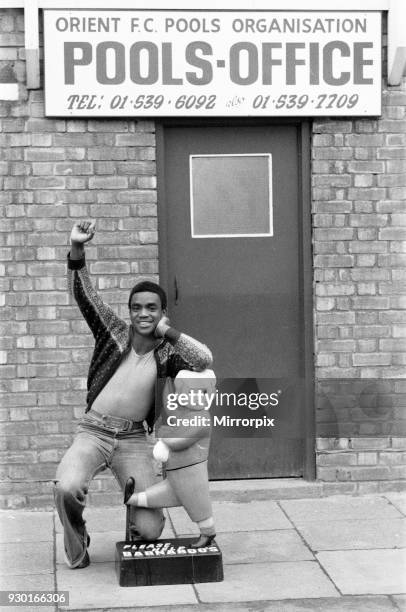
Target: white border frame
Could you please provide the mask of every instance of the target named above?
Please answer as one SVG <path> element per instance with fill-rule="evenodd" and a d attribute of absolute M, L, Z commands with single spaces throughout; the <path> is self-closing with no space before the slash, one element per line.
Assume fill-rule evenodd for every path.
<path fill-rule="evenodd" d="M 253 238 L 260 237 L 273 237 L 273 212 L 272 171 L 272 153 L 238 153 L 224 154 L 218 153 L 216 154 L 193 154 L 189 155 L 189 169 L 190 191 L 190 205 L 191 227 L 191 237 L 196 239 L 215 238 L 234 238 L 249 237 Z M 194 235 L 194 213 L 193 190 L 192 162 L 193 158 L 201 158 L 204 157 L 268 157 L 268 190 L 269 212 L 269 233 L 241 234 L 204 234 Z"/>
<path fill-rule="evenodd" d="M 17 8 L 24 7 L 25 2 L 35 3 L 38 8 L 77 9 L 143 9 L 150 10 L 154 9 L 163 10 L 245 10 L 249 11 L 258 10 L 272 11 L 277 10 L 339 11 L 354 10 L 388 10 L 395 4 L 403 5 L 403 0 L 329 0 L 327 7 L 326 0 L 306 0 L 306 7 L 304 8 L 303 0 L 248 0 L 206 0 L 193 0 L 192 4 L 189 0 L 115 0 L 113 7 L 111 0 L 1 0 L 3 8 Z"/>

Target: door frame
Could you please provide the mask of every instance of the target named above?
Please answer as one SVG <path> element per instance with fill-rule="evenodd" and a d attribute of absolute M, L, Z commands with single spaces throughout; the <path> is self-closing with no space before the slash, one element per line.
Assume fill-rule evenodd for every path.
<path fill-rule="evenodd" d="M 240 127 L 262 125 L 296 125 L 298 129 L 299 183 L 298 215 L 300 232 L 299 239 L 299 268 L 301 272 L 299 282 L 301 312 L 303 312 L 303 376 L 305 381 L 304 406 L 305 415 L 304 422 L 305 447 L 303 469 L 304 479 L 313 481 L 316 477 L 315 418 L 315 398 L 313 326 L 313 280 L 311 226 L 311 122 L 307 119 L 275 119 L 263 117 L 257 119 L 253 118 L 189 118 L 163 118 L 156 121 L 156 146 L 158 211 L 158 249 L 159 277 L 162 285 L 167 287 L 170 294 L 168 267 L 168 212 L 165 188 L 165 127 Z"/>

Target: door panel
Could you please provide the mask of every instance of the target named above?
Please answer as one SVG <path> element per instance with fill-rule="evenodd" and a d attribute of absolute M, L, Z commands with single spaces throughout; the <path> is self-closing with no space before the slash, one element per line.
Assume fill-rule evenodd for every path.
<path fill-rule="evenodd" d="M 300 240 L 299 194 L 300 176 L 298 147 L 300 126 L 293 124 L 282 125 L 224 126 L 164 126 L 164 180 L 160 190 L 161 219 L 165 219 L 166 243 L 161 246 L 161 257 L 165 258 L 170 317 L 176 327 L 206 343 L 213 351 L 215 372 L 220 381 L 235 378 L 237 387 L 242 380 L 249 379 L 255 384 L 256 378 L 297 379 L 303 376 L 303 313 L 300 277 Z M 191 200 L 190 155 L 249 155 L 272 154 L 272 168 L 273 236 L 191 238 Z M 235 438 L 224 437 L 214 429 L 209 467 L 212 478 L 231 478 L 277 476 L 301 476 L 303 472 L 304 452 L 303 439 Z M 300 411 L 300 398 L 297 393 L 291 415 Z M 255 184 L 249 206 L 255 211 Z M 225 197 L 218 189 L 219 207 Z M 205 189 L 201 179 L 197 188 Z M 208 192 L 213 193 L 212 185 L 208 185 Z"/>

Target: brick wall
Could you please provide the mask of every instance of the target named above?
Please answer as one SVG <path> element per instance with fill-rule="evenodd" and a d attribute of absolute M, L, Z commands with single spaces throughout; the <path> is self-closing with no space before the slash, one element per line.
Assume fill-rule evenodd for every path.
<path fill-rule="evenodd" d="M 125 317 L 128 291 L 138 276 L 156 278 L 158 267 L 154 122 L 145 121 L 44 119 L 43 90 L 27 92 L 25 85 L 24 27 L 22 10 L 0 10 L 0 81 L 6 77 L 20 83 L 19 101 L 0 103 L 0 199 L 2 208 L 1 233 L 1 332 L 0 365 L 2 374 L 0 418 L 2 422 L 0 499 L 3 507 L 50 504 L 55 467 L 72 438 L 76 420 L 83 414 L 87 368 L 91 350 L 91 339 L 76 307 L 71 304 L 66 294 L 65 265 L 68 237 L 74 219 L 92 217 L 98 220 L 96 239 L 87 249 L 91 272 L 103 297 Z M 406 91 L 384 91 L 384 111 L 381 119 L 314 120 L 313 126 L 313 226 L 316 364 L 319 395 L 326 396 L 325 383 L 365 378 L 394 380 L 398 387 L 382 394 L 392 396 L 390 423 L 398 423 L 403 413 L 401 378 L 404 374 L 405 352 L 405 290 L 403 242 L 406 159 Z M 363 425 L 367 422 L 365 410 L 360 416 L 353 395 L 341 387 L 336 395 L 345 395 L 338 409 L 336 399 L 327 410 L 324 402 L 318 403 L 317 475 L 325 484 L 325 492 L 350 492 L 399 487 L 405 475 L 405 440 L 382 428 L 389 419 L 369 414 L 370 431 L 346 430 L 340 416 L 338 430 L 331 429 L 331 413 L 336 419 L 351 407 Z M 91 496 L 103 502 L 117 500 L 117 488 L 110 477 L 101 476 L 93 483 Z M 357 419 L 350 413 L 350 424 Z"/>
<path fill-rule="evenodd" d="M 370 492 L 404 487 L 406 475 L 406 367 L 406 242 L 406 88 L 392 89 L 383 90 L 383 113 L 379 119 L 314 120 L 313 125 L 312 152 L 312 189 L 313 223 L 316 387 L 317 391 L 317 478 L 324 481 L 339 481 L 329 490 Z"/>
<path fill-rule="evenodd" d="M 1 222 L 1 258 L 2 320 L 0 324 L 2 384 L 1 417 L 4 435 L 1 442 L 1 490 L 3 505 L 42 505 L 50 502 L 56 466 L 72 439 L 77 419 L 84 413 L 86 374 L 91 353 L 92 340 L 76 306 L 71 303 L 66 290 L 66 256 L 70 231 L 74 220 L 81 218 L 97 218 L 97 233 L 93 244 L 87 248 L 90 270 L 101 294 L 123 317 L 127 316 L 128 291 L 139 277 L 157 280 L 157 236 L 155 138 L 153 122 L 129 120 L 93 121 L 44 118 L 43 91 L 27 91 L 25 87 L 25 70 L 23 42 L 23 16 L 21 10 L 0 11 L 0 69 L 15 77 L 20 84 L 20 101 L 0 103 L 0 198 L 3 211 Z M 93 486 L 93 496 L 109 500 L 117 490 L 109 478 L 100 478 Z"/>

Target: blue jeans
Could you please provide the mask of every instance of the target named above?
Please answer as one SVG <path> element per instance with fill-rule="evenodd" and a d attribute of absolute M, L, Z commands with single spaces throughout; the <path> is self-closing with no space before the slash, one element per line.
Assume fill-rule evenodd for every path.
<path fill-rule="evenodd" d="M 86 414 L 79 425 L 77 434 L 72 445 L 67 451 L 58 467 L 55 484 L 55 503 L 64 531 L 64 541 L 66 556 L 70 566 L 74 567 L 80 563 L 86 554 L 87 544 L 87 531 L 82 517 L 86 502 L 86 497 L 91 480 L 100 472 L 109 467 L 123 490 L 127 479 L 132 475 L 135 480 L 135 491 L 142 491 L 158 481 L 153 468 L 151 451 L 147 443 L 144 430 L 141 424 L 139 428 L 133 431 L 124 433 L 104 427 L 99 420 L 90 415 Z M 165 520 L 161 509 L 153 509 L 132 507 L 130 511 L 131 532 L 147 540 L 155 540 L 161 535 Z"/>

